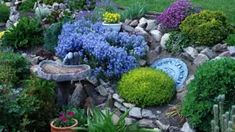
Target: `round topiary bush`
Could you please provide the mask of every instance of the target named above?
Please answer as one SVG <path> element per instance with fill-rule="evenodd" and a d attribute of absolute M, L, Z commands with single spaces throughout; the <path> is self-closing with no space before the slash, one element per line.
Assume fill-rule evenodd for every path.
<path fill-rule="evenodd" d="M 123 75 L 118 85 L 118 91 L 122 98 L 123 98 L 127 101 L 143 107 L 146 106 L 160 105 L 169 102 L 173 96 L 175 91 L 174 82 L 167 74 L 160 70 L 156 70 L 151 68 L 137 68 Z"/>
<path fill-rule="evenodd" d="M 207 132 L 211 131 L 210 128 L 210 122 L 213 117 L 213 111 L 212 113 L 213 104 L 218 102 L 215 102 L 215 98 L 220 94 L 225 94 L 225 110 L 228 110 L 230 105 L 234 104 L 235 100 L 235 60 L 234 60 L 230 58 L 221 58 L 223 59 L 213 60 L 206 63 L 205 63 L 199 67 L 195 74 L 195 79 L 191 81 L 191 82 L 188 86 L 188 92 L 183 102 L 182 107 L 182 113 L 188 120 L 191 126 L 198 129 L 199 131 L 203 131 Z"/>
<path fill-rule="evenodd" d="M 0 22 L 5 22 L 3 23 L 7 22 L 8 19 L 10 14 L 10 8 L 4 4 L 1 4 L 0 2 Z"/>
<path fill-rule="evenodd" d="M 220 12 L 204 10 L 199 13 L 190 15 L 181 23 L 180 28 L 183 33 L 189 36 L 189 37 L 194 43 L 198 45 L 202 45 L 211 46 L 218 43 L 227 38 L 227 37 L 230 33 L 231 29 L 231 27 L 228 23 L 226 18 L 224 14 Z"/>

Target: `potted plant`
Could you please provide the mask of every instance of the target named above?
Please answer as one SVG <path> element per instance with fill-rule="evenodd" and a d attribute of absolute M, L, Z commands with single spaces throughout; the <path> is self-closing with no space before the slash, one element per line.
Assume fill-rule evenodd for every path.
<path fill-rule="evenodd" d="M 106 27 L 115 31 L 120 31 L 121 27 L 121 23 L 120 21 L 121 15 L 118 13 L 105 12 L 103 15 L 103 21 L 104 19 L 103 25 Z"/>
<path fill-rule="evenodd" d="M 78 126 L 78 122 L 75 118 L 74 120 L 74 114 L 75 116 L 74 112 L 68 111 L 70 112 L 61 112 L 59 117 L 53 120 L 50 124 L 51 128 L 51 132 L 74 132 L 77 131 L 73 129 L 73 128 Z"/>

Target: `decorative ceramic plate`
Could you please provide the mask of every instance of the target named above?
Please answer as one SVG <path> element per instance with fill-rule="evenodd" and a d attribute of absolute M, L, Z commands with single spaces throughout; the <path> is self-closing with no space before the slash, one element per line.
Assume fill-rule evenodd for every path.
<path fill-rule="evenodd" d="M 176 88 L 178 89 L 182 88 L 183 85 L 188 75 L 188 70 L 187 66 L 182 60 L 175 58 L 164 58 L 159 60 L 158 60 L 153 63 L 151 67 L 158 69 L 160 69 L 167 73 L 170 77 L 172 77 L 176 84 Z"/>

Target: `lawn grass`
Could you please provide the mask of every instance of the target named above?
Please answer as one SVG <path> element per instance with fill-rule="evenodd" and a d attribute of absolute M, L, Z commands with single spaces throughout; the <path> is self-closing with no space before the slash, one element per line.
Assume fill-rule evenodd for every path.
<path fill-rule="evenodd" d="M 218 11 L 223 11 L 226 15 L 231 23 L 235 24 L 235 0 L 192 0 L 193 4 L 201 7 L 205 9 L 213 10 Z M 148 5 L 147 6 L 149 11 L 156 11 L 160 12 L 164 10 L 166 8 L 173 2 L 176 0 L 113 0 L 117 3 L 123 6 L 125 6 L 127 7 L 133 3 L 139 2 L 143 2 Z"/>

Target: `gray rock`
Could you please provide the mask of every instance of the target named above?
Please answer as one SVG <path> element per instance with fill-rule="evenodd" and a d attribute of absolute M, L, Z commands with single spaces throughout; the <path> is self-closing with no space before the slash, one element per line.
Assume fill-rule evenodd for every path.
<path fill-rule="evenodd" d="M 76 84 L 76 87 L 73 93 L 69 102 L 67 103 L 73 106 L 77 107 L 81 106 L 84 101 L 85 100 L 87 96 L 85 90 L 83 88 L 82 84 L 78 83 L 80 84 Z"/>
<path fill-rule="evenodd" d="M 115 100 L 120 103 L 123 103 L 125 101 L 121 98 L 120 97 L 119 95 L 115 93 L 116 94 L 112 94 L 114 95 L 112 96 L 114 100 Z"/>
<path fill-rule="evenodd" d="M 231 56 L 230 51 L 225 51 L 219 54 L 220 57 L 226 57 L 227 55 L 227 57 Z"/>
<path fill-rule="evenodd" d="M 145 66 L 147 62 L 146 60 L 140 59 L 139 62 L 140 66 Z"/>
<path fill-rule="evenodd" d="M 133 107 L 129 112 L 129 116 L 131 117 L 138 118 L 138 119 L 142 118 L 141 112 L 141 108 L 137 107 Z"/>
<path fill-rule="evenodd" d="M 62 10 L 66 9 L 66 5 L 62 3 L 59 4 L 59 9 L 63 9 Z"/>
<path fill-rule="evenodd" d="M 154 128 L 155 126 L 152 120 L 146 119 L 142 119 L 138 121 L 139 126 L 145 128 Z"/>
<path fill-rule="evenodd" d="M 130 32 L 134 32 L 136 30 L 134 28 L 126 24 L 122 24 L 122 29 L 125 31 Z"/>
<path fill-rule="evenodd" d="M 156 119 L 156 115 L 154 114 L 153 113 L 151 110 L 146 109 L 142 109 L 142 117 L 150 119 Z"/>
<path fill-rule="evenodd" d="M 143 35 L 147 35 L 148 34 L 142 27 L 138 26 L 135 28 L 135 32 L 138 34 Z"/>
<path fill-rule="evenodd" d="M 188 48 L 184 48 L 184 52 L 185 52 L 191 57 L 194 59 L 198 56 L 198 53 L 196 49 L 192 47 L 186 47 Z"/>
<path fill-rule="evenodd" d="M 212 47 L 212 49 L 213 51 L 218 52 L 222 52 L 227 50 L 227 44 L 218 44 Z"/>
<path fill-rule="evenodd" d="M 182 88 L 181 91 L 177 91 L 176 97 L 178 99 L 176 100 L 183 101 L 184 98 L 187 92 L 185 88 Z"/>
<path fill-rule="evenodd" d="M 169 33 L 165 33 L 162 37 L 160 43 L 161 47 L 164 49 L 166 49 L 166 43 L 169 39 L 170 35 Z"/>
<path fill-rule="evenodd" d="M 151 30 L 150 33 L 153 37 L 155 41 L 161 41 L 162 33 L 158 30 Z"/>
<path fill-rule="evenodd" d="M 101 85 L 97 87 L 96 86 L 96 90 L 100 93 L 99 94 L 103 96 L 107 96 L 108 94 L 108 93 L 105 87 L 103 86 L 105 85 Z"/>
<path fill-rule="evenodd" d="M 125 112 L 127 111 L 127 107 L 126 109 L 122 104 L 118 102 L 114 102 L 114 106 L 118 108 L 120 111 Z"/>
<path fill-rule="evenodd" d="M 130 125 L 134 123 L 136 120 L 132 118 L 126 117 L 125 119 L 125 123 L 126 125 Z"/>
<path fill-rule="evenodd" d="M 32 57 L 31 64 L 35 65 L 39 64 L 39 57 L 41 56 L 37 56 L 33 58 Z"/>
<path fill-rule="evenodd" d="M 112 122 L 116 125 L 118 122 L 120 118 L 118 115 L 114 114 L 112 116 Z"/>
<path fill-rule="evenodd" d="M 199 53 L 204 54 L 207 56 L 211 59 L 215 57 L 216 57 L 216 53 L 215 53 L 211 50 L 212 49 L 206 48 L 204 49 Z"/>
<path fill-rule="evenodd" d="M 99 85 L 98 84 L 98 80 L 96 76 L 90 76 L 86 78 L 89 82 L 95 86 Z"/>
<path fill-rule="evenodd" d="M 124 24 L 129 25 L 132 21 L 133 20 L 127 19 L 126 19 L 124 23 Z"/>
<path fill-rule="evenodd" d="M 139 27 L 140 27 L 144 28 L 147 24 L 147 19 L 143 17 L 139 20 L 138 28 Z"/>
<path fill-rule="evenodd" d="M 154 20 L 147 20 L 147 25 L 146 30 L 149 31 L 154 30 L 155 29 L 157 25 L 156 26 L 156 21 Z"/>
<path fill-rule="evenodd" d="M 183 127 L 181 129 L 182 132 L 195 132 L 195 130 L 193 130 L 189 125 L 187 121 L 186 123 L 184 123 Z"/>
<path fill-rule="evenodd" d="M 57 10 L 60 9 L 60 5 L 59 4 L 55 2 L 55 4 L 54 2 L 52 6 L 53 10 Z"/>
<path fill-rule="evenodd" d="M 170 125 L 166 125 L 161 122 L 158 120 L 155 121 L 156 124 L 161 130 L 166 131 L 169 129 Z"/>
<path fill-rule="evenodd" d="M 133 27 L 136 27 L 138 24 L 139 23 L 138 20 L 133 20 L 129 25 Z"/>
<path fill-rule="evenodd" d="M 184 52 L 180 54 L 181 57 L 192 62 L 192 61 L 195 59 L 191 57 L 188 53 Z"/>
<path fill-rule="evenodd" d="M 135 107 L 135 104 L 127 103 L 123 103 L 123 105 L 127 108 L 131 108 Z"/>
<path fill-rule="evenodd" d="M 148 52 L 147 55 L 147 62 L 148 64 L 152 64 L 157 58 L 159 54 L 156 50 L 152 50 Z"/>
<path fill-rule="evenodd" d="M 209 47 L 203 46 L 198 46 L 194 48 L 199 52 L 200 52 L 205 49 Z"/>
<path fill-rule="evenodd" d="M 186 82 L 185 84 L 186 86 L 194 79 L 194 75 L 193 75 L 189 76 L 189 77 Z"/>
<path fill-rule="evenodd" d="M 229 46 L 228 49 L 230 53 L 232 56 L 235 55 L 235 46 Z"/>
<path fill-rule="evenodd" d="M 209 60 L 209 59 L 206 55 L 202 54 L 199 54 L 195 59 L 193 63 L 198 66 Z"/>

